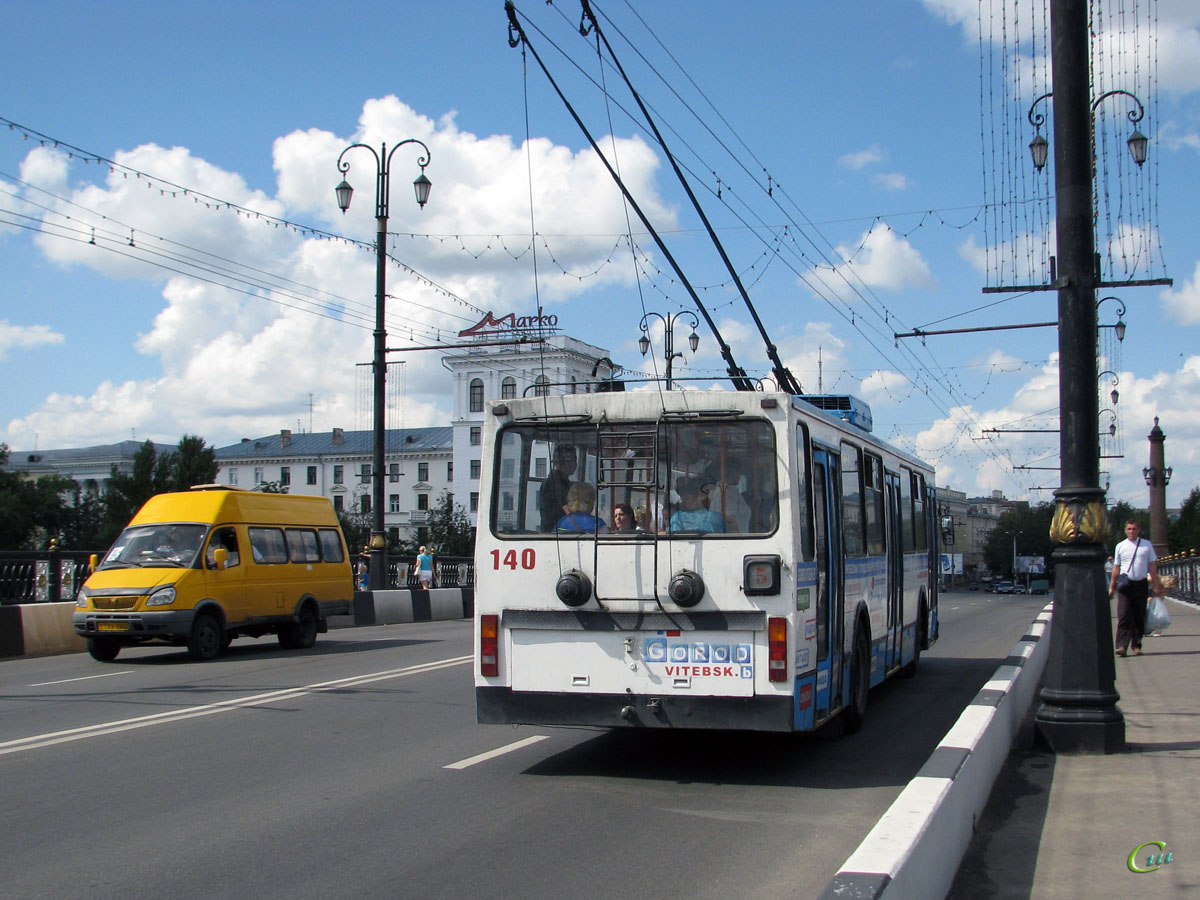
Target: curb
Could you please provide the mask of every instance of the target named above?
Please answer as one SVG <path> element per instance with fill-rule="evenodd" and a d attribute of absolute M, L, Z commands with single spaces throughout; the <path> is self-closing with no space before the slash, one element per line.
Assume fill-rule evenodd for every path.
<path fill-rule="evenodd" d="M 916 776 L 912 779 L 819 896 L 821 900 L 926 900 L 947 896 L 996 779 L 1034 697 L 1048 654 L 1052 603 L 1046 605 L 1008 657 L 973 699 Z"/>

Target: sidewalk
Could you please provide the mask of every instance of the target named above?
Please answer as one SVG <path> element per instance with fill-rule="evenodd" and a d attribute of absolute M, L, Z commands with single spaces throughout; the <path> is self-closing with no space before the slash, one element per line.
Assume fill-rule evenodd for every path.
<path fill-rule="evenodd" d="M 1119 705 L 1125 717 L 1126 752 L 1105 756 L 1056 756 L 1035 743 L 1031 710 L 1020 737 L 999 776 L 949 897 L 953 900 L 1026 900 L 1075 900 L 1079 898 L 1200 898 L 1200 701 L 1200 608 L 1169 600 L 1172 626 L 1159 637 L 1146 636 L 1141 657 L 1116 658 Z M 1135 856 L 1136 867 L 1147 868 L 1147 856 L 1172 853 L 1171 861 L 1147 873 L 1130 871 L 1131 852 L 1150 841 Z"/>

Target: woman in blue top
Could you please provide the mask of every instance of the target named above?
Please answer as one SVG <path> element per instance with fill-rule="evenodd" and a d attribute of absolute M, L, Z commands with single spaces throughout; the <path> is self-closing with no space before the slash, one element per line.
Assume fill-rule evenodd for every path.
<path fill-rule="evenodd" d="M 565 505 L 567 512 L 557 523 L 556 528 L 559 531 L 601 533 L 607 532 L 607 525 L 603 520 L 594 516 L 591 511 L 595 504 L 595 489 L 591 484 L 584 482 L 576 482 L 570 488 Z"/>
<path fill-rule="evenodd" d="M 680 506 L 672 513 L 669 523 L 669 531 L 674 532 L 686 532 L 691 531 L 715 533 L 727 533 L 726 522 L 721 514 L 704 506 L 702 486 L 699 481 L 688 479 L 680 479 L 676 484 L 676 490 L 680 497 Z"/>
<path fill-rule="evenodd" d="M 427 552 L 426 546 L 419 547 L 419 554 L 414 565 L 414 572 L 417 576 L 422 589 L 429 589 L 434 573 L 433 556 Z"/>

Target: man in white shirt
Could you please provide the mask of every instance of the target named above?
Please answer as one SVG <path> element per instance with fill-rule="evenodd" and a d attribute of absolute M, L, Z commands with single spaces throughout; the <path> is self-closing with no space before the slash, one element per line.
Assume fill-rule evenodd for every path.
<path fill-rule="evenodd" d="M 1114 551 L 1110 585 L 1110 599 L 1115 592 L 1118 599 L 1117 614 L 1116 655 L 1124 658 L 1130 645 L 1134 656 L 1141 655 L 1148 598 L 1152 587 L 1156 595 L 1160 592 L 1155 551 L 1150 541 L 1140 539 L 1140 527 L 1134 520 L 1125 524 L 1126 539 L 1118 544 Z"/>

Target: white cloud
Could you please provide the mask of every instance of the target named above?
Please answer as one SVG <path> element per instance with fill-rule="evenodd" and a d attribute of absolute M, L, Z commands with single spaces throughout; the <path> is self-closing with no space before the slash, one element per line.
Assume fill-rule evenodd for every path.
<path fill-rule="evenodd" d="M 1098 37 L 1104 48 L 1097 54 L 1112 60 L 1112 53 L 1131 46 L 1130 34 L 1138 27 L 1140 46 L 1156 48 L 1158 87 L 1179 94 L 1200 89 L 1200 10 L 1193 0 L 1160 0 L 1153 7 L 1153 22 L 1135 10 L 1130 13 L 1110 15 L 1104 24 L 1107 30 Z M 994 42 L 1007 41 L 1013 47 L 1030 46 L 1030 27 L 1040 30 L 1049 19 L 1042 15 L 1041 5 L 1028 0 L 994 0 L 981 8 L 978 0 L 923 0 L 926 9 L 949 24 L 961 27 L 965 43 L 972 46 L 978 44 L 981 19 L 985 34 Z M 1013 68 L 1020 67 L 1025 76 L 1033 62 L 1025 56 L 1012 62 Z"/>
<path fill-rule="evenodd" d="M 44 325 L 34 325 L 26 326 L 10 324 L 7 320 L 0 320 L 0 361 L 3 361 L 11 350 L 27 350 L 42 346 L 63 344 L 64 336 Z"/>
<path fill-rule="evenodd" d="M 1167 288 L 1160 293 L 1161 305 L 1167 317 L 1182 325 L 1194 325 L 1200 323 L 1200 261 L 1198 261 L 1193 271 L 1192 277 L 1177 289 Z"/>
<path fill-rule="evenodd" d="M 894 191 L 903 190 L 909 187 L 910 183 L 910 179 L 902 173 L 896 172 L 889 173 L 879 173 L 872 176 L 872 181 L 879 186 L 887 190 Z"/>
<path fill-rule="evenodd" d="M 633 266 L 603 266 L 627 225 L 619 193 L 591 150 L 576 153 L 542 138 L 522 147 L 503 135 L 483 138 L 458 130 L 451 115 L 434 123 L 392 96 L 365 102 L 358 132 L 347 138 L 311 128 L 275 140 L 276 195 L 249 189 L 242 177 L 192 155 L 187 148 L 146 145 L 113 154 L 114 161 L 152 176 L 143 179 L 118 167 L 93 184 L 79 181 L 99 173 L 40 147 L 26 156 L 23 173 L 68 198 L 55 210 L 96 231 L 102 247 L 39 236 L 36 245 L 58 264 L 83 265 L 110 276 L 161 282 L 163 304 L 131 342 L 138 353 L 159 359 L 161 375 L 118 385 L 102 381 L 90 396 L 49 395 L 7 428 L 7 442 L 70 446 L 130 434 L 172 441 L 185 432 L 204 434 L 216 443 L 291 427 L 307 414 L 311 394 L 324 426 L 356 427 L 358 363 L 371 360 L 375 304 L 375 161 L 365 149 L 351 152 L 348 179 L 358 188 L 350 212 L 343 217 L 334 200 L 338 154 L 352 142 L 378 147 L 395 135 L 416 136 L 429 147 L 430 203 L 419 210 L 410 187 L 420 146 L 401 146 L 392 158 L 389 254 L 403 264 L 390 264 L 387 284 L 389 345 L 426 344 L 455 334 L 479 318 L 479 309 L 524 311 L 532 306 L 533 284 L 528 247 L 501 248 L 496 238 L 530 233 L 527 151 L 532 158 L 534 222 L 544 240 L 539 297 L 548 306 L 604 285 L 633 281 Z M 445 374 L 435 354 L 412 353 L 404 356 L 404 425 L 417 426 L 443 422 L 449 413 Z M 616 139 L 623 177 L 658 226 L 672 228 L 676 219 L 655 190 L 657 159 L 641 139 Z M 356 238 L 361 244 L 330 240 L 224 207 L 201 195 L 218 198 L 272 218 L 306 221 Z M 42 330 L 0 329 L 0 349 L 62 339 Z M 588 235 L 577 228 L 580 209 L 588 210 Z M 189 188 L 185 197 L 166 182 Z"/>
<path fill-rule="evenodd" d="M 20 166 L 20 176 L 22 180 L 47 191 L 59 192 L 66 186 L 69 162 L 67 153 L 63 150 L 46 147 L 36 147 L 27 155 Z"/>
<path fill-rule="evenodd" d="M 839 158 L 838 163 L 841 167 L 857 171 L 884 160 L 884 155 L 879 146 L 875 145 L 867 149 L 843 155 Z"/>
<path fill-rule="evenodd" d="M 806 273 L 805 282 L 816 291 L 816 284 L 847 302 L 853 300 L 855 286 L 896 290 L 907 288 L 932 288 L 936 282 L 927 263 L 915 247 L 882 223 L 877 223 L 861 236 L 859 246 L 839 245 L 837 251 L 845 262 L 832 267 L 814 267 Z"/>
<path fill-rule="evenodd" d="M 1033 502 L 1051 501 L 1051 491 L 1030 491 L 1032 487 L 1057 486 L 1059 453 L 1058 412 L 1058 370 L 1056 358 L 1017 386 L 1010 400 L 998 408 L 978 409 L 967 406 L 954 408 L 916 435 L 914 451 L 936 465 L 938 483 L 977 496 L 1000 490 L 1010 497 L 1026 497 Z M 1124 500 L 1142 507 L 1148 501 L 1141 469 L 1148 463 L 1148 436 L 1156 417 L 1167 436 L 1166 461 L 1174 470 L 1167 505 L 1176 504 L 1200 483 L 1200 419 L 1195 416 L 1195 398 L 1200 392 L 1200 355 L 1184 359 L 1175 371 L 1163 369 L 1147 374 L 1124 370 L 1119 373 L 1121 395 L 1117 411 L 1117 436 L 1104 446 L 1122 451 L 1121 458 L 1105 458 L 1101 464 L 1110 482 L 1109 501 Z M 1113 420 L 1102 416 L 1097 429 Z"/>

